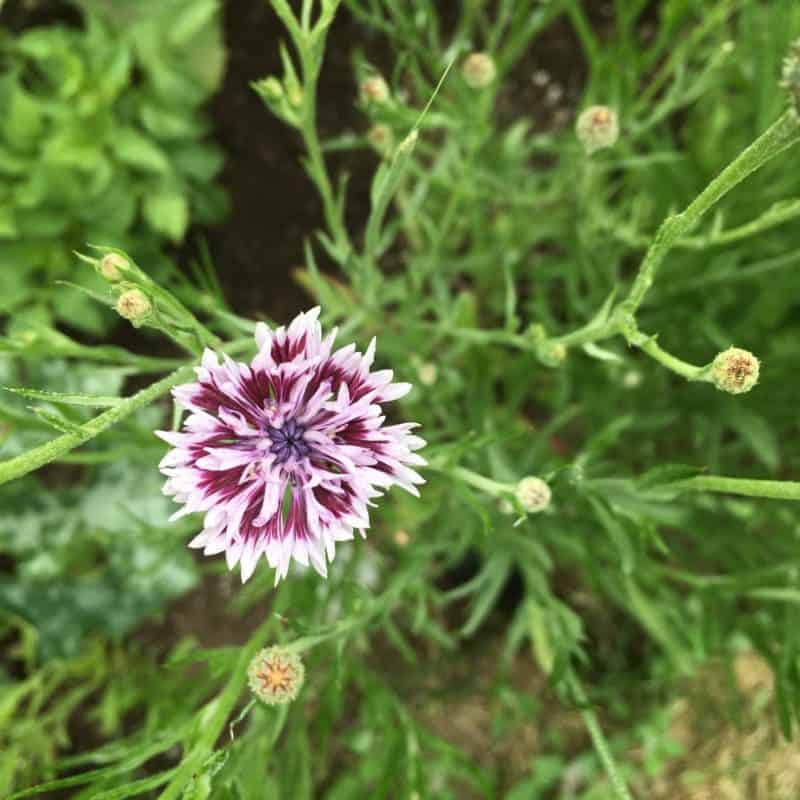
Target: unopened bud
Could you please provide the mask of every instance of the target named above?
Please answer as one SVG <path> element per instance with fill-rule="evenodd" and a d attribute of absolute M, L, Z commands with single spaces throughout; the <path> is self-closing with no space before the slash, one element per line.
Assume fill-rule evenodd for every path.
<path fill-rule="evenodd" d="M 522 479 L 518 484 L 516 488 L 515 495 L 517 500 L 524 510 L 529 513 L 535 513 L 543 511 L 549 506 L 551 499 L 551 491 L 547 483 L 540 478 L 533 476 L 529 476 Z"/>
<path fill-rule="evenodd" d="M 149 298 L 140 290 L 135 288 L 126 291 L 121 294 L 117 300 L 116 309 L 120 315 L 131 322 L 136 327 L 138 327 L 148 320 L 152 312 L 152 304 Z"/>
<path fill-rule="evenodd" d="M 367 134 L 367 139 L 372 146 L 379 154 L 385 158 L 391 154 L 394 142 L 394 136 L 391 128 L 383 123 L 378 123 L 370 128 Z"/>
<path fill-rule="evenodd" d="M 360 94 L 362 101 L 368 104 L 371 103 L 381 104 L 386 102 L 389 98 L 390 94 L 389 88 L 384 79 L 379 75 L 373 75 L 364 79 L 360 86 Z"/>
<path fill-rule="evenodd" d="M 760 364 L 758 359 L 749 351 L 735 347 L 731 347 L 716 356 L 711 367 L 711 376 L 714 384 L 719 390 L 733 394 L 740 394 L 750 391 L 758 381 Z"/>
<path fill-rule="evenodd" d="M 420 382 L 426 386 L 431 386 L 435 384 L 438 376 L 438 370 L 435 364 L 426 362 L 419 365 L 417 372 Z"/>
<path fill-rule="evenodd" d="M 784 58 L 782 75 L 781 86 L 789 92 L 791 100 L 796 109 L 800 110 L 800 38 L 791 45 L 788 55 Z"/>
<path fill-rule="evenodd" d="M 301 87 L 297 86 L 294 86 L 288 89 L 288 99 L 291 106 L 298 108 L 301 106 L 303 99 L 303 92 Z"/>
<path fill-rule="evenodd" d="M 617 141 L 619 137 L 619 126 L 617 114 L 613 109 L 605 106 L 592 106 L 581 113 L 576 124 L 576 134 L 588 155 L 602 149 L 612 147 Z"/>
<path fill-rule="evenodd" d="M 129 267 L 127 259 L 120 255 L 115 253 L 107 253 L 101 260 L 97 268 L 101 276 L 110 282 L 116 282 L 122 279 L 122 272 Z"/>
<path fill-rule="evenodd" d="M 403 548 L 407 547 L 410 541 L 410 536 L 407 531 L 400 529 L 395 532 L 393 537 L 395 544 L 399 547 Z"/>
<path fill-rule="evenodd" d="M 637 370 L 630 369 L 624 375 L 622 381 L 624 387 L 628 389 L 636 389 L 642 382 L 642 374 Z"/>
<path fill-rule="evenodd" d="M 511 515 L 515 513 L 514 507 L 510 500 L 506 497 L 501 497 L 498 503 L 498 509 L 501 514 L 507 515 Z"/>
<path fill-rule="evenodd" d="M 267 100 L 272 102 L 276 102 L 283 98 L 284 94 L 283 87 L 279 79 L 274 76 L 270 76 L 256 82 L 255 87 L 260 94 Z"/>
<path fill-rule="evenodd" d="M 252 660 L 248 668 L 248 681 L 251 689 L 258 699 L 268 705 L 279 705 L 288 703 L 295 699 L 304 681 L 305 669 L 300 657 L 295 653 L 278 645 L 261 650 Z"/>
<path fill-rule="evenodd" d="M 567 347 L 561 342 L 549 340 L 545 339 L 537 344 L 536 352 L 539 359 L 545 366 L 552 367 L 558 367 L 563 363 L 567 355 Z"/>
<path fill-rule="evenodd" d="M 475 89 L 482 89 L 487 87 L 495 80 L 496 74 L 496 67 L 494 61 L 488 54 L 480 52 L 476 52 L 469 55 L 465 60 L 462 66 L 462 73 L 464 80 L 469 87 Z"/>

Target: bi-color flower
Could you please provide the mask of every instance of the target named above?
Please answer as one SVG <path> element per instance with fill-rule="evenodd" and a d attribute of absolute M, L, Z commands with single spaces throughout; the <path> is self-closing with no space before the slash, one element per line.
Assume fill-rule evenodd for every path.
<path fill-rule="evenodd" d="M 351 540 L 355 529 L 363 535 L 370 524 L 368 506 L 394 484 L 418 496 L 417 485 L 425 482 L 413 468 L 426 463 L 416 452 L 426 443 L 412 432 L 415 423 L 386 424 L 384 405 L 408 393 L 410 384 L 393 382 L 392 370 L 372 371 L 375 349 L 374 338 L 363 355 L 351 344 L 334 351 L 335 330 L 323 339 L 317 307 L 296 317 L 288 327 L 273 331 L 261 322 L 256 329 L 258 352 L 249 365 L 207 350 L 197 371 L 197 381 L 172 390 L 177 403 L 189 412 L 181 432 L 157 432 L 172 447 L 159 466 L 168 479 L 163 491 L 183 506 L 172 519 L 194 512 L 205 513 L 204 530 L 189 543 L 209 555 L 225 552 L 229 569 L 240 563 L 242 580 L 249 579 L 262 555 L 276 571 L 276 582 L 285 577 L 292 559 L 315 568 L 324 577 L 338 541 Z"/>

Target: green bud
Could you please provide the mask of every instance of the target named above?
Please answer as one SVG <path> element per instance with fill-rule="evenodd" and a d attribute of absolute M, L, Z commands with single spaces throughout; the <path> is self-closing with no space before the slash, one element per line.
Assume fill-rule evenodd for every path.
<path fill-rule="evenodd" d="M 537 355 L 539 359 L 545 366 L 552 367 L 558 367 L 563 363 L 567 355 L 567 348 L 563 343 L 549 340 L 544 340 L 537 345 Z"/>
<path fill-rule="evenodd" d="M 255 87 L 259 94 L 266 100 L 271 103 L 279 102 L 284 96 L 283 86 L 278 78 L 274 76 L 269 76 L 256 82 Z"/>
<path fill-rule="evenodd" d="M 378 123 L 370 128 L 367 134 L 367 139 L 372 146 L 382 157 L 387 158 L 390 156 L 394 145 L 394 136 L 391 128 L 383 123 Z"/>
<path fill-rule="evenodd" d="M 117 300 L 116 309 L 119 314 L 124 318 L 129 320 L 135 327 L 139 327 L 147 321 L 151 316 L 153 308 L 150 300 L 146 294 L 137 288 L 133 288 L 122 293 Z"/>
<path fill-rule="evenodd" d="M 366 78 L 361 82 L 360 89 L 360 96 L 363 103 L 370 104 L 372 103 L 379 104 L 385 103 L 390 97 L 390 92 L 385 80 L 379 75 L 375 74 Z"/>
<path fill-rule="evenodd" d="M 107 253 L 100 261 L 97 266 L 97 270 L 101 276 L 110 282 L 116 282 L 122 279 L 124 271 L 129 268 L 129 262 L 122 256 L 116 253 Z"/>
<path fill-rule="evenodd" d="M 467 57 L 462 65 L 462 75 L 466 84 L 471 88 L 478 90 L 485 88 L 491 84 L 496 78 L 496 67 L 494 61 L 488 54 L 480 52 L 476 52 L 471 54 Z"/>
<path fill-rule="evenodd" d="M 732 394 L 740 394 L 750 391 L 758 382 L 760 366 L 759 360 L 749 351 L 735 347 L 731 347 L 716 356 L 711 367 L 711 377 L 717 389 Z"/>
<path fill-rule="evenodd" d="M 550 505 L 551 499 L 551 491 L 547 483 L 539 477 L 533 476 L 528 476 L 519 481 L 515 491 L 515 496 L 521 507 L 528 513 L 537 513 L 544 510 Z"/>
<path fill-rule="evenodd" d="M 619 124 L 616 112 L 607 106 L 591 106 L 580 114 L 576 123 L 576 134 L 588 156 L 599 150 L 611 147 L 616 143 L 619 137 Z"/>

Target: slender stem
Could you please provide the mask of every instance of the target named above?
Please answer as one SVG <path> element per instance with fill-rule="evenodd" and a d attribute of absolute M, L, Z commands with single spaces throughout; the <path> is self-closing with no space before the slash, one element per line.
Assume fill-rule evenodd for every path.
<path fill-rule="evenodd" d="M 646 254 L 628 297 L 619 308 L 624 314 L 633 315 L 642 303 L 665 256 L 678 240 L 694 226 L 709 209 L 746 178 L 774 157 L 800 140 L 800 127 L 795 111 L 788 111 L 747 148 L 712 181 L 700 195 L 681 213 L 665 220 Z"/>
<path fill-rule="evenodd" d="M 0 484 L 16 479 L 62 457 L 67 453 L 91 440 L 137 410 L 149 404 L 178 384 L 191 378 L 194 373 L 194 364 L 187 364 L 128 398 L 82 425 L 79 430 L 69 432 L 13 458 L 0 462 Z M 230 343 L 227 349 L 230 354 L 251 344 L 249 338 Z"/>
<path fill-rule="evenodd" d="M 316 184 L 322 200 L 324 217 L 328 228 L 338 248 L 344 256 L 352 249 L 324 158 L 317 128 L 317 97 L 318 79 L 321 66 L 313 52 L 308 37 L 304 35 L 297 44 L 300 54 L 304 82 L 301 106 L 301 134 L 306 148 L 309 164 L 309 173 Z"/>
<path fill-rule="evenodd" d="M 144 407 L 182 381 L 189 379 L 193 373 L 193 367 L 188 365 L 178 369 L 86 423 L 80 429 L 63 435 L 29 451 L 0 463 L 0 484 L 16 479 L 64 455 L 95 437 L 138 409 Z"/>
<path fill-rule="evenodd" d="M 701 250 L 711 247 L 727 245 L 772 229 L 800 216 L 800 200 L 776 204 L 761 215 L 747 223 L 725 230 L 712 230 L 711 232 L 694 236 L 685 236 L 675 242 L 674 246 L 678 248 Z M 627 244 L 636 247 L 646 247 L 652 239 L 648 236 L 640 235 L 620 225 L 608 225 L 608 231 Z"/>
<path fill-rule="evenodd" d="M 595 713 L 590 706 L 583 686 L 576 674 L 572 672 L 567 676 L 566 680 L 579 706 L 580 713 L 588 731 L 595 749 L 618 800 L 634 800 L 630 793 L 611 752 L 610 748 Z"/>
<path fill-rule="evenodd" d="M 665 488 L 683 491 L 704 491 L 783 500 L 800 500 L 800 482 L 734 478 L 719 476 L 698 476 L 668 484 Z"/>
<path fill-rule="evenodd" d="M 247 678 L 247 668 L 251 660 L 266 641 L 276 621 L 271 615 L 255 632 L 241 651 L 228 683 L 222 692 L 207 704 L 199 719 L 200 726 L 199 735 L 188 754 L 184 757 L 180 766 L 169 784 L 160 796 L 160 800 L 177 800 L 181 795 L 194 774 L 213 751 L 215 743 L 220 735 L 244 688 Z"/>
<path fill-rule="evenodd" d="M 710 381 L 710 371 L 707 366 L 697 367 L 674 356 L 664 350 L 658 345 L 655 337 L 647 335 L 639 331 L 634 322 L 630 320 L 618 323 L 618 329 L 625 337 L 629 344 L 637 347 L 667 368 L 690 381 Z"/>
<path fill-rule="evenodd" d="M 449 467 L 445 468 L 437 468 L 441 471 L 461 481 L 493 496 L 497 496 L 506 495 L 514 491 L 514 484 L 502 483 L 486 477 L 462 467 Z M 435 464 L 429 464 L 430 468 L 436 470 Z"/>

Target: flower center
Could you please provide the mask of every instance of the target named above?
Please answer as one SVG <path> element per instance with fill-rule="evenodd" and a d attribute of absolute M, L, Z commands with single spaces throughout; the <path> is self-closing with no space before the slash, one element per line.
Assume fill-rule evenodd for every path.
<path fill-rule="evenodd" d="M 272 443 L 269 451 L 276 456 L 276 464 L 283 464 L 291 458 L 300 459 L 307 457 L 312 451 L 303 438 L 305 429 L 293 420 L 288 420 L 281 429 L 271 426 L 267 426 L 267 432 Z"/>

